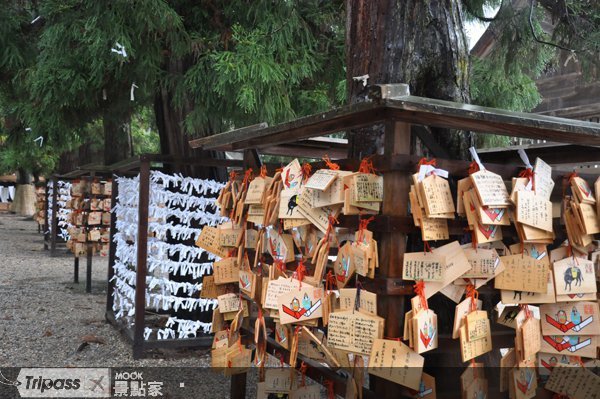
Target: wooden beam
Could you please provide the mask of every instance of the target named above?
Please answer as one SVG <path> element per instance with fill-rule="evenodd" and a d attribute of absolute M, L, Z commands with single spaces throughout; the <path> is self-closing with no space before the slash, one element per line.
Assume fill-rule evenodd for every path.
<path fill-rule="evenodd" d="M 232 130 L 227 132 L 214 135 L 191 140 L 189 143 L 190 147 L 194 149 L 197 148 L 205 148 L 205 142 L 210 141 L 209 139 L 224 135 L 233 136 L 243 136 L 252 132 L 261 130 L 267 128 L 268 126 L 267 122 L 263 122 L 258 124 L 248 126 L 237 129 Z"/>
<path fill-rule="evenodd" d="M 309 116 L 275 126 L 262 129 L 253 128 L 248 131 L 237 130 L 194 140 L 194 145 L 205 149 L 226 150 L 242 150 L 248 148 L 263 148 L 313 137 L 375 124 L 389 118 L 415 124 L 488 133 L 572 143 L 580 145 L 600 145 L 600 124 L 534 114 L 514 112 L 498 109 L 413 96 L 408 96 L 382 100 L 380 104 L 370 103 L 360 103 L 340 108 L 324 113 Z"/>
<path fill-rule="evenodd" d="M 324 155 L 328 155 L 332 159 L 344 159 L 347 155 L 347 145 L 337 145 L 333 147 L 322 145 L 315 146 L 311 144 L 304 145 L 301 141 L 301 143 L 283 144 L 263 148 L 259 149 L 261 154 L 291 157 L 313 158 L 318 159 L 322 158 Z"/>
<path fill-rule="evenodd" d="M 348 106 L 323 113 L 300 118 L 293 121 L 241 135 L 234 132 L 218 134 L 204 138 L 199 143 L 202 148 L 227 151 L 236 150 L 242 150 L 246 148 L 261 148 L 284 143 L 294 142 L 302 139 L 325 135 L 348 129 L 371 125 L 384 119 L 384 107 L 373 103 L 360 103 L 352 106 Z"/>
<path fill-rule="evenodd" d="M 600 124 L 596 123 L 553 117 L 543 115 L 515 112 L 498 109 L 413 96 L 408 96 L 398 99 L 385 100 L 388 116 L 397 120 L 438 127 L 504 135 L 518 137 L 540 139 L 584 145 L 600 145 Z"/>
<path fill-rule="evenodd" d="M 542 144 L 537 144 L 514 146 L 499 148 L 478 150 L 482 162 L 486 162 L 501 163 L 499 162 L 523 164 L 517 152 L 520 149 L 524 149 L 533 164 L 536 157 L 539 157 L 551 165 L 572 164 L 579 164 L 591 162 L 596 162 L 600 163 L 600 147 L 575 145 L 558 143 L 546 143 Z"/>

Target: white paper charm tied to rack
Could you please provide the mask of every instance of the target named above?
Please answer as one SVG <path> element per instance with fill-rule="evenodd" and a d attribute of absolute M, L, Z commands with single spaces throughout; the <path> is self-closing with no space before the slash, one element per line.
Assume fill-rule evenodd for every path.
<path fill-rule="evenodd" d="M 67 230 L 72 226 L 69 221 L 71 210 L 66 208 L 67 202 L 71 200 L 71 188 L 72 184 L 68 181 L 58 180 L 57 185 L 58 188 L 56 201 L 57 205 L 57 211 L 56 215 L 58 231 L 57 232 L 57 237 L 59 237 L 66 241 L 70 240 L 70 235 Z M 48 209 L 46 209 L 49 221 L 52 221 L 53 199 L 53 185 L 52 181 L 47 182 L 48 192 Z M 48 233 L 52 233 L 52 222 L 47 227 Z"/>
<path fill-rule="evenodd" d="M 212 271 L 212 262 L 196 263 L 205 252 L 209 261 L 220 259 L 195 246 L 181 243 L 170 243 L 164 242 L 168 234 L 176 240 L 196 240 L 202 229 L 190 227 L 191 223 L 196 222 L 202 225 L 217 225 L 225 220 L 216 214 L 215 198 L 207 198 L 203 195 L 216 195 L 224 184 L 209 180 L 188 178 L 179 174 L 169 175 L 154 170 L 151 174 L 149 206 L 149 230 L 155 237 L 148 237 L 148 267 L 146 305 L 163 311 L 184 309 L 189 311 L 214 309 L 218 305 L 216 300 L 195 297 L 202 287 L 202 283 L 175 282 L 164 276 L 175 274 L 198 279 Z M 113 236 L 116 247 L 116 262 L 114 266 L 115 298 L 114 310 L 116 318 L 125 317 L 131 318 L 135 313 L 134 303 L 136 274 L 139 191 L 139 176 L 132 178 L 116 177 L 118 188 L 117 202 L 112 210 L 117 216 L 116 231 Z M 158 339 L 179 338 L 195 337 L 198 331 L 209 332 L 212 323 L 171 318 L 165 329 L 155 331 Z M 152 328 L 146 328 L 144 333 L 145 339 L 149 339 L 153 332 Z M 180 297 L 172 294 L 186 294 L 189 297 Z M 177 218 L 177 223 L 170 222 L 170 218 Z M 171 328 L 177 323 L 176 331 Z"/>
<path fill-rule="evenodd" d="M 196 337 L 199 330 L 205 333 L 209 332 L 211 327 L 211 323 L 207 323 L 199 321 L 193 320 L 189 320 L 170 317 L 164 327 L 170 328 L 174 327 L 177 323 L 177 328 L 178 338 L 187 338 Z"/>

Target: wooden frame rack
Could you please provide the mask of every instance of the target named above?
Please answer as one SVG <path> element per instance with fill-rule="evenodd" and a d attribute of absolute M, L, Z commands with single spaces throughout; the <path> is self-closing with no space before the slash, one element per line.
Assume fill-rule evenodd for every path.
<path fill-rule="evenodd" d="M 117 204 L 118 188 L 116 181 L 117 174 L 133 174 L 139 172 L 140 180 L 139 192 L 137 242 L 137 264 L 135 290 L 135 316 L 133 329 L 128 328 L 117 321 L 113 311 L 113 301 L 112 292 L 115 284 L 111 281 L 114 274 L 113 266 L 116 258 L 116 245 L 113 238 L 116 231 L 116 215 L 113 211 L 111 216 L 110 235 L 110 243 L 108 259 L 108 284 L 105 316 L 108 321 L 119 329 L 132 346 L 134 359 L 142 358 L 147 350 L 164 348 L 165 349 L 201 347 L 210 347 L 213 337 L 203 336 L 197 338 L 149 340 L 144 340 L 144 332 L 146 324 L 146 317 L 145 300 L 148 253 L 147 249 L 150 190 L 150 173 L 152 168 L 159 164 L 195 165 L 207 167 L 241 167 L 243 162 L 235 160 L 191 159 L 179 158 L 167 155 L 145 154 L 113 165 L 109 167 L 112 171 L 112 202 L 113 206 Z"/>
<path fill-rule="evenodd" d="M 191 147 L 207 150 L 244 152 L 244 167 L 258 168 L 258 154 L 276 153 L 290 157 L 303 156 L 295 150 L 294 143 L 334 133 L 383 124 L 385 133 L 383 154 L 373 158 L 375 168 L 383 174 L 385 195 L 381 213 L 368 228 L 378 234 L 380 265 L 377 278 L 363 287 L 377 293 L 379 315 L 386 319 L 384 336 L 393 338 L 402 336 L 404 311 L 408 302 L 407 296 L 413 295 L 412 283 L 401 280 L 403 255 L 407 248 L 407 235 L 418 231 L 408 213 L 409 175 L 415 171 L 419 158 L 411 154 L 411 126 L 419 125 L 546 140 L 580 146 L 600 146 L 600 124 L 533 114 L 515 112 L 420 97 L 409 95 L 408 85 L 379 85 L 372 88 L 373 100 L 306 117 L 271 127 L 253 126 L 190 141 Z M 451 176 L 458 178 L 466 176 L 469 162 L 443 159 L 443 151 L 436 147 L 431 137 L 418 135 L 437 159 L 438 167 L 448 170 Z M 365 398 L 395 398 L 409 393 L 393 383 L 370 376 L 371 388 L 364 391 Z M 319 382 L 319 376 L 333 380 L 336 394 L 345 395 L 345 379 L 334 372 L 300 355 L 298 359 L 310 365 L 308 375 Z M 519 162 L 498 164 L 486 163 L 486 168 L 508 179 L 516 175 L 524 166 Z M 494 348 L 511 347 L 514 343 L 514 332 L 497 325 L 493 328 Z M 231 398 L 245 398 L 245 373 L 232 377 Z M 458 351 L 458 341 L 440 335 L 439 351 Z M 600 160 L 599 153 L 595 150 L 577 155 L 576 162 L 591 162 Z M 345 168 L 355 170 L 360 162 L 356 159 L 344 159 L 335 161 Z M 463 226 L 456 220 L 449 223 L 451 236 L 463 234 Z M 357 226 L 357 217 L 341 217 L 341 226 Z M 270 339 L 268 348 L 283 353 L 288 352 Z M 312 158 L 319 158 L 327 153 L 326 149 L 321 152 L 313 152 Z M 554 173 L 555 180 L 562 177 L 559 173 Z M 388 193 L 400 193 L 405 195 L 392 196 Z M 322 162 L 312 166 L 323 167 Z M 557 187 L 557 193 L 563 190 Z"/>

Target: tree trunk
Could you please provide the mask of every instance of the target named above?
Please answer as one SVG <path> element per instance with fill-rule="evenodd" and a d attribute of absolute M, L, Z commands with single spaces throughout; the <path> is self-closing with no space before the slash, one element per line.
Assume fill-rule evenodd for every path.
<path fill-rule="evenodd" d="M 61 174 L 65 174 L 72 171 L 82 165 L 92 163 L 100 163 L 104 162 L 104 148 L 94 149 L 90 142 L 86 142 L 75 149 L 64 152 L 60 156 L 56 173 Z"/>
<path fill-rule="evenodd" d="M 210 158 L 225 158 L 221 152 L 194 150 L 189 145 L 190 137 L 185 133 L 184 126 L 185 117 L 192 108 L 191 103 L 186 102 L 183 108 L 176 107 L 173 100 L 173 93 L 162 87 L 155 98 L 154 105 L 155 116 L 160 139 L 161 153 L 171 155 L 178 159 L 187 158 L 197 159 Z M 167 164 L 166 167 L 168 171 L 181 173 L 188 176 L 207 179 L 215 179 L 219 181 L 226 181 L 227 175 L 225 168 L 217 168 L 178 164 Z M 171 311 L 171 316 L 187 320 L 199 320 L 203 322 L 211 322 L 212 312 L 189 311 L 181 308 L 177 311 Z M 170 76 L 182 76 L 190 64 L 187 60 L 168 59 L 165 63 L 164 67 Z M 182 276 L 171 273 L 169 277 L 172 281 L 194 283 L 201 283 L 202 278 L 196 280 L 189 276 Z M 193 244 L 193 239 L 188 241 L 175 239 L 168 235 L 168 242 L 174 244 L 183 243 L 187 245 Z M 209 261 L 207 254 L 203 254 L 196 262 L 203 263 Z M 204 135 L 209 135 L 215 132 L 210 127 L 206 127 L 203 132 Z M 171 255 L 170 260 L 179 261 L 179 255 Z M 204 227 L 194 222 L 190 226 L 196 228 Z M 175 296 L 187 297 L 187 294 L 176 292 Z M 174 217 L 170 222 L 176 223 L 183 223 Z M 171 328 L 176 329 L 176 325 Z"/>
<path fill-rule="evenodd" d="M 160 139 L 161 153 L 175 156 L 179 158 L 188 158 L 201 159 L 205 158 L 224 159 L 224 154 L 220 152 L 196 150 L 189 146 L 190 137 L 184 131 L 184 121 L 186 116 L 192 108 L 192 104 L 186 102 L 183 108 L 175 107 L 173 100 L 173 93 L 162 87 L 155 99 L 154 106 L 156 121 Z M 168 165 L 171 170 L 183 173 L 194 177 L 216 179 L 222 181 L 226 180 L 227 176 L 226 171 L 222 168 L 196 167 L 189 165 Z M 167 60 L 165 67 L 170 75 L 179 76 L 183 75 L 189 66 L 186 60 Z M 216 133 L 210 125 L 202 130 L 202 136 L 206 136 Z"/>
<path fill-rule="evenodd" d="M 23 168 L 19 168 L 17 172 L 17 179 L 13 201 L 10 206 L 10 211 L 22 216 L 33 216 L 35 213 L 35 206 L 36 198 L 34 185 L 32 183 L 32 174 Z"/>
<path fill-rule="evenodd" d="M 357 81 L 352 78 L 369 74 L 368 84 L 405 83 L 410 85 L 411 94 L 445 100 L 469 102 L 468 81 L 469 60 L 468 55 L 468 43 L 464 29 L 460 0 L 347 0 L 346 58 L 348 94 L 350 103 L 366 101 L 368 91 L 361 81 Z M 383 128 L 375 129 L 362 129 L 358 132 L 351 132 L 349 156 L 356 157 L 378 152 L 382 147 Z M 445 129 L 431 129 L 435 140 L 454 158 L 466 157 L 471 141 L 470 135 L 465 132 L 450 132 Z"/>
<path fill-rule="evenodd" d="M 368 85 L 380 84 L 407 83 L 412 95 L 469 103 L 468 79 L 469 61 L 468 44 L 463 24 L 463 17 L 460 0 L 347 0 L 346 57 L 348 99 L 351 104 L 367 101 Z M 426 371 L 434 373 L 437 385 L 444 387 L 443 393 L 455 398 L 458 388 L 458 366 L 462 364 L 457 353 L 442 354 L 429 352 L 426 356 Z M 470 133 L 431 128 L 431 134 L 426 129 L 413 126 L 412 133 L 430 134 L 438 149 L 451 158 L 466 158 L 472 141 Z M 355 158 L 383 151 L 383 126 L 349 132 L 349 157 Z M 455 303 L 438 294 L 428 302 L 438 315 L 439 333 L 446 333 L 451 329 Z M 393 397 L 398 393 L 384 382 L 374 378 L 375 389 L 384 397 Z M 413 140 L 412 153 L 428 153 Z M 352 78 L 368 75 L 368 84 L 364 86 L 362 81 Z M 424 247 L 417 244 L 411 250 L 420 250 Z M 395 309 L 402 314 L 409 309 Z M 436 364 L 447 368 L 438 367 L 434 370 Z"/>
<path fill-rule="evenodd" d="M 133 156 L 133 152 L 131 130 L 130 122 L 131 116 L 129 107 L 124 107 L 113 106 L 103 111 L 104 152 L 104 164 L 109 165 L 124 160 Z"/>

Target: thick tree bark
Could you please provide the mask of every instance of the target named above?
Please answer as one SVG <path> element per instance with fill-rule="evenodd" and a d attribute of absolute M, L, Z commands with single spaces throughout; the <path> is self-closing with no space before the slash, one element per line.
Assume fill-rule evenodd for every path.
<path fill-rule="evenodd" d="M 124 160 L 133 156 L 133 151 L 130 120 L 131 121 L 130 109 L 127 107 L 114 107 L 104 110 L 102 118 L 103 122 L 104 140 L 104 164 L 109 165 Z"/>
<path fill-rule="evenodd" d="M 460 0 L 347 0 L 346 52 L 347 86 L 350 103 L 359 103 L 367 100 L 368 85 L 402 83 L 409 84 L 412 95 L 469 103 L 468 73 L 469 65 L 468 44 L 464 29 Z M 457 353 L 441 354 L 435 352 L 426 354 L 426 370 L 435 376 L 437 385 L 444 387 L 444 393 L 457 392 L 459 367 L 462 363 Z M 350 133 L 349 157 L 358 157 L 383 152 L 383 126 L 372 129 L 361 129 Z M 466 158 L 472 141 L 469 133 L 435 129 L 431 129 L 432 137 L 445 154 L 454 158 Z M 455 304 L 440 294 L 430 299 L 429 304 L 438 314 L 439 333 L 446 333 L 452 324 Z M 381 380 L 373 379 L 377 391 L 384 397 L 393 397 L 398 394 Z M 428 153 L 413 140 L 413 153 Z M 368 75 L 368 84 L 364 86 L 362 81 L 352 78 Z M 422 250 L 422 245 L 414 245 L 411 249 L 409 241 L 409 249 Z M 412 133 L 423 133 L 423 129 L 419 132 L 413 125 Z M 396 309 L 403 315 L 408 309 Z"/>
<path fill-rule="evenodd" d="M 202 159 L 224 157 L 221 152 L 194 150 L 189 145 L 190 137 L 185 133 L 184 126 L 185 117 L 192 109 L 192 103 L 186 103 L 184 107 L 176 107 L 173 98 L 173 93 L 162 87 L 155 97 L 154 106 L 156 121 L 160 139 L 161 153 L 175 156 L 180 159 L 185 158 Z M 168 170 L 195 177 L 223 181 L 228 177 L 225 168 L 217 168 L 178 164 L 165 165 Z M 189 320 L 199 320 L 205 322 L 211 322 L 211 312 L 190 311 L 183 309 L 172 311 L 171 315 L 178 318 Z M 185 61 L 174 59 L 168 59 L 164 66 L 168 74 L 176 76 L 184 74 L 189 64 Z M 189 276 L 181 276 L 171 273 L 169 277 L 172 281 L 194 283 L 198 283 L 202 280 L 195 280 Z M 209 262 L 208 258 L 205 253 L 196 261 L 200 263 Z M 210 127 L 206 127 L 202 135 L 208 135 L 215 132 Z M 183 242 L 168 236 L 169 242 L 178 243 Z M 175 296 L 187 297 L 186 293 L 174 293 Z M 169 222 L 182 223 L 176 217 Z M 171 260 L 179 261 L 178 256 L 171 256 Z M 194 240 L 190 240 L 184 244 L 192 245 Z M 192 223 L 192 227 L 204 227 Z"/>
<path fill-rule="evenodd" d="M 70 151 L 64 152 L 60 156 L 56 173 L 61 174 L 65 174 L 73 170 L 82 165 L 92 163 L 104 163 L 104 148 L 94 149 L 90 142 L 88 142 L 81 145 L 77 148 Z"/>
<path fill-rule="evenodd" d="M 468 81 L 468 44 L 464 29 L 460 0 L 347 0 L 346 55 L 348 94 L 350 103 L 366 101 L 366 86 L 352 78 L 369 74 L 368 84 L 399 83 L 409 83 L 412 94 L 439 99 L 469 102 Z M 383 129 L 370 129 L 350 133 L 350 157 L 375 153 L 381 148 Z M 454 157 L 465 156 L 471 142 L 470 135 L 464 132 L 450 132 L 440 129 L 432 129 L 436 141 Z"/>
<path fill-rule="evenodd" d="M 176 107 L 173 100 L 173 94 L 165 88 L 161 88 L 159 93 L 155 96 L 154 108 L 159 135 L 162 154 L 169 154 L 181 158 L 193 158 L 197 159 L 208 158 L 218 159 L 224 157 L 223 153 L 212 151 L 205 151 L 192 149 L 189 145 L 190 138 L 186 133 L 184 127 L 184 121 L 186 116 L 191 110 L 193 106 L 191 103 L 187 103 L 182 107 Z M 227 176 L 226 172 L 220 169 L 205 167 L 196 167 L 189 165 L 169 165 L 171 170 L 184 173 L 191 176 L 202 178 L 209 178 L 224 181 Z M 170 75 L 183 75 L 187 69 L 188 65 L 187 61 L 177 60 L 167 60 L 165 67 Z M 203 129 L 201 136 L 207 136 L 215 133 L 215 131 L 210 125 Z"/>

